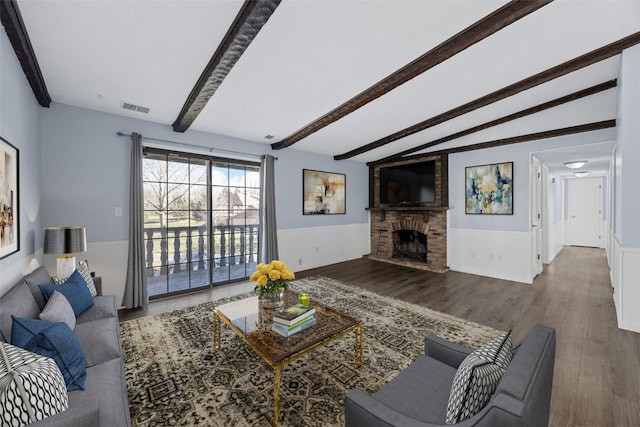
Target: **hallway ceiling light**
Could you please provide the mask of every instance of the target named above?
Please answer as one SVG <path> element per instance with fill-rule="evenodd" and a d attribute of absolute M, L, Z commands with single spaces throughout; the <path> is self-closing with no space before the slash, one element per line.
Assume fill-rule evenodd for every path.
<path fill-rule="evenodd" d="M 587 162 L 588 161 L 582 160 L 580 161 L 565 162 L 564 164 L 567 168 L 574 169 L 578 169 L 584 166 Z"/>
<path fill-rule="evenodd" d="M 574 172 L 574 175 L 577 177 L 585 177 L 589 175 L 589 172 L 587 171 L 581 171 L 577 172 Z"/>

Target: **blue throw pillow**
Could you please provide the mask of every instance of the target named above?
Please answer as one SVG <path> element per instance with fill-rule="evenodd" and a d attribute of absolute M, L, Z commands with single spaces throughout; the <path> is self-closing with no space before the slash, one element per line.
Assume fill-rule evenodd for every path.
<path fill-rule="evenodd" d="M 60 285 L 48 284 L 39 285 L 39 287 L 46 301 L 47 301 L 54 291 L 57 291 L 64 295 L 71 305 L 75 315 L 77 317 L 86 311 L 94 305 L 94 301 L 86 282 L 80 273 L 76 269 L 65 283 Z"/>
<path fill-rule="evenodd" d="M 65 323 L 59 322 L 54 323 L 35 319 L 20 318 L 12 315 L 12 329 L 11 344 L 40 355 L 53 359 L 58 366 L 65 380 L 67 391 L 78 390 L 84 390 L 86 376 L 85 357 L 81 346 L 75 334 Z"/>

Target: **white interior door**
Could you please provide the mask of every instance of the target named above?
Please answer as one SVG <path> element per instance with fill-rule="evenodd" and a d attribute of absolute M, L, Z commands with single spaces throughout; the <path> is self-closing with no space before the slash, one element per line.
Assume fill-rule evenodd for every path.
<path fill-rule="evenodd" d="M 602 178 L 584 178 L 569 180 L 569 244 L 575 246 L 601 247 L 602 200 Z"/>

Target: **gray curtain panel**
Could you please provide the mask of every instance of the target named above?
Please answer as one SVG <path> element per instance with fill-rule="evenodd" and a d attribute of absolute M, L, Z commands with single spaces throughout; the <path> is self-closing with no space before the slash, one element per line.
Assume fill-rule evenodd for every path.
<path fill-rule="evenodd" d="M 130 188 L 129 243 L 128 262 L 124 296 L 122 305 L 127 308 L 146 308 L 148 303 L 147 279 L 145 269 L 145 260 L 143 206 L 143 159 L 142 136 L 134 132 L 131 136 L 131 165 Z"/>
<path fill-rule="evenodd" d="M 274 174 L 274 169 L 275 157 L 268 155 L 262 156 L 260 175 L 260 220 L 258 234 L 259 247 L 258 254 L 258 261 L 268 263 L 278 258 L 277 228 L 276 217 L 275 185 Z"/>

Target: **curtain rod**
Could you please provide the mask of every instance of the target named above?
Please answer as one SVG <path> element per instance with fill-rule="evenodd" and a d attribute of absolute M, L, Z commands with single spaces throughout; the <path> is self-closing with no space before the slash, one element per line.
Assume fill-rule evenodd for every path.
<path fill-rule="evenodd" d="M 245 156 L 249 156 L 253 157 L 262 158 L 263 155 L 249 153 L 231 150 L 222 149 L 204 146 L 193 144 L 174 141 L 169 140 L 150 137 L 142 136 L 143 139 L 169 143 L 174 144 L 191 147 L 210 150 L 208 151 L 212 152 L 216 152 L 234 154 Z M 131 135 L 123 132 L 119 131 L 117 133 L 118 136 L 124 136 L 131 137 Z M 274 156 L 274 160 L 278 160 L 278 158 Z"/>

